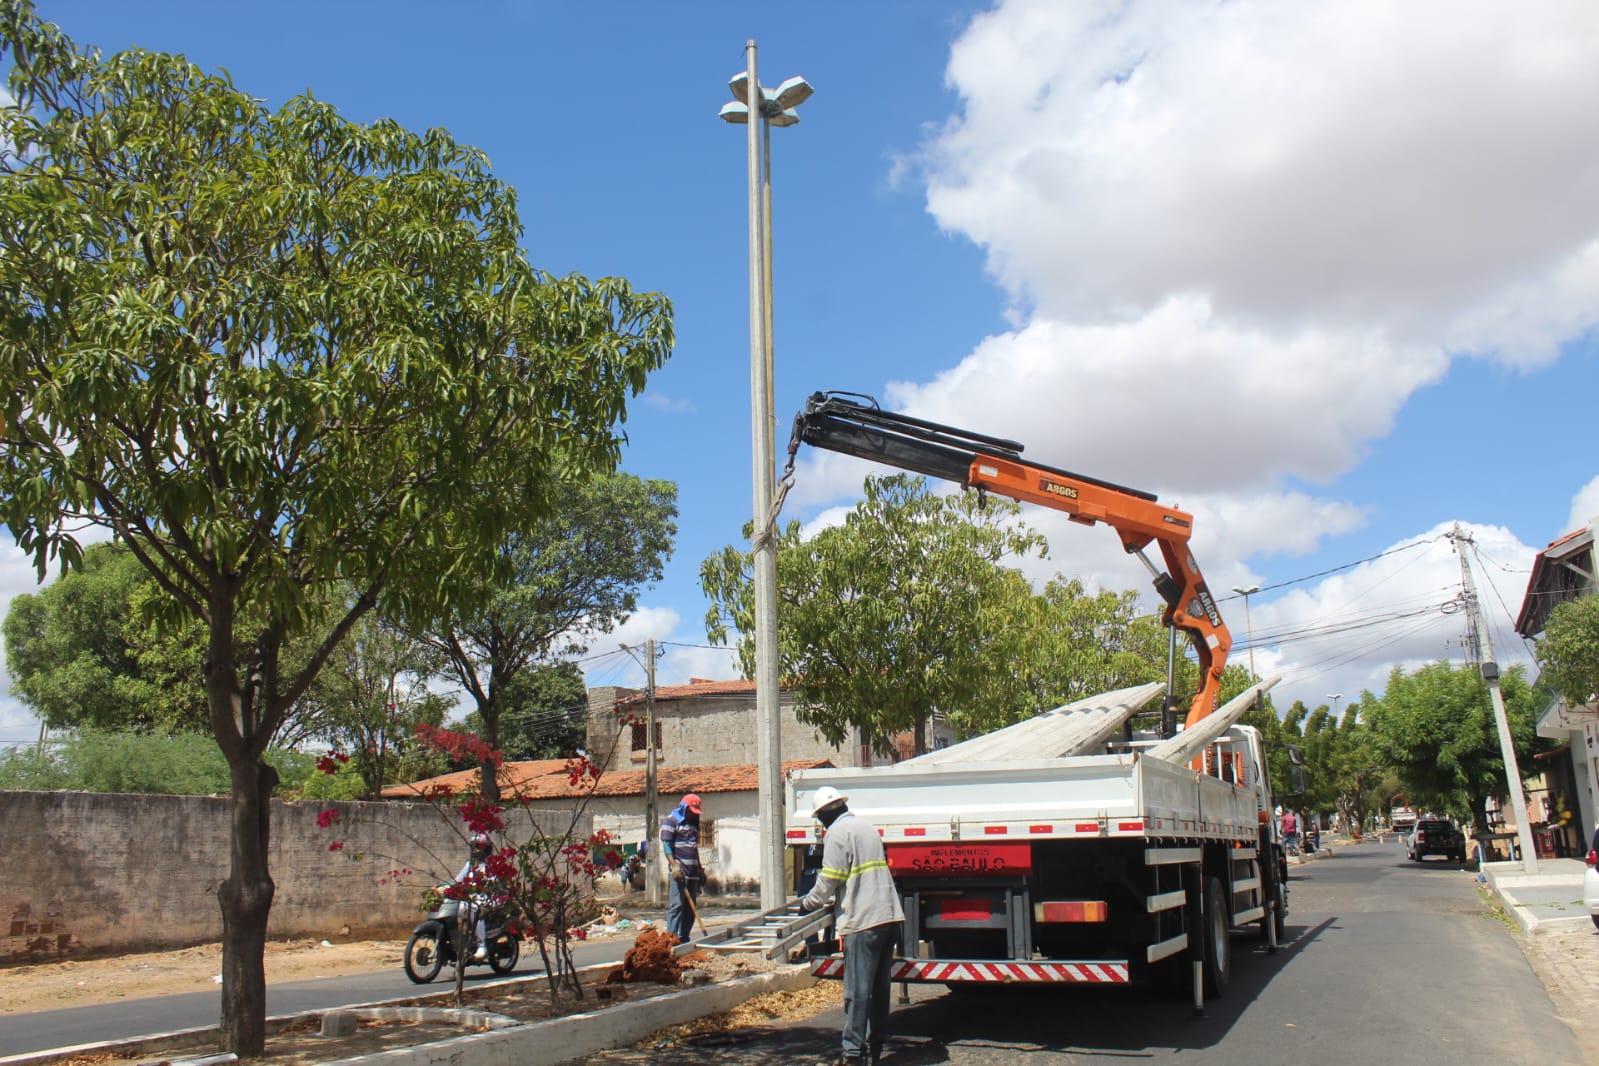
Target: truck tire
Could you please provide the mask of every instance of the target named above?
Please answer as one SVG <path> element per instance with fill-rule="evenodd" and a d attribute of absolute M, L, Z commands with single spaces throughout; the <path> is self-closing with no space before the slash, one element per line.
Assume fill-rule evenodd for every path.
<path fill-rule="evenodd" d="M 1224 995 L 1230 979 L 1230 916 L 1227 906 L 1227 899 L 1219 879 L 1212 877 L 1207 879 L 1205 887 L 1205 908 L 1203 937 L 1204 957 L 1203 969 L 1207 998 L 1217 998 Z"/>
<path fill-rule="evenodd" d="M 1262 940 L 1269 940 L 1268 922 L 1275 933 L 1276 944 L 1281 945 L 1285 942 L 1287 903 L 1287 885 L 1276 876 L 1262 879 L 1265 881 L 1263 903 L 1266 913 L 1258 922 L 1259 935 Z"/>
<path fill-rule="evenodd" d="M 1266 912 L 1257 925 L 1261 940 L 1271 940 L 1269 927 L 1274 927 L 1277 944 L 1281 945 L 1284 941 L 1286 926 L 1287 900 L 1287 889 L 1286 880 L 1270 845 L 1264 843 L 1260 853 L 1264 858 L 1258 860 L 1258 872 L 1261 885 L 1261 901 Z"/>

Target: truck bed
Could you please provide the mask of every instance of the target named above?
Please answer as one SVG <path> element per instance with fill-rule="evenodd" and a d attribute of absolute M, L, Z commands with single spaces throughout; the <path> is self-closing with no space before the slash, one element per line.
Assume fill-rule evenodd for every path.
<path fill-rule="evenodd" d="M 1026 735 L 1032 751 L 1080 750 L 1085 735 L 1104 740 L 1101 720 L 1107 713 L 1106 697 L 1095 697 L 972 741 L 889 767 L 825 768 L 800 771 L 791 782 L 787 842 L 798 845 L 814 838 L 810 796 L 827 784 L 848 796 L 851 810 L 877 826 L 887 844 L 1120 837 L 1171 838 L 1253 841 L 1258 827 L 1258 800 L 1246 782 L 1225 781 L 1148 750 L 972 762 L 1015 750 L 1004 734 Z M 1212 737 L 1251 705 L 1257 685 L 1215 713 L 1207 731 Z M 1146 686 L 1114 693 L 1116 713 L 1128 717 L 1153 694 Z M 1189 758 L 1188 749 L 1163 741 L 1154 751 Z"/>
<path fill-rule="evenodd" d="M 947 765 L 887 774 L 867 768 L 808 770 L 795 783 L 797 808 L 806 810 L 807 796 L 827 784 L 848 795 L 850 809 L 876 826 L 886 842 L 929 843 L 1005 839 L 1060 839 L 1078 837 L 1181 837 L 1253 840 L 1257 825 L 1256 801 L 1249 790 L 1156 757 L 1129 754 L 1080 756 L 999 764 Z M 790 844 L 811 840 L 815 825 L 807 818 L 790 821 L 787 834 Z"/>

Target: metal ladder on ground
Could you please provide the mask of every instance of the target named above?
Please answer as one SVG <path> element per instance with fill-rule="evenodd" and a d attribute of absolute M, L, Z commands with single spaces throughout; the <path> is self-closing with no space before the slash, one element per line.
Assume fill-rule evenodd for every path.
<path fill-rule="evenodd" d="M 789 961 L 802 950 L 807 937 L 819 933 L 833 922 L 834 916 L 831 907 L 801 915 L 796 901 L 721 929 L 693 943 L 693 947 L 720 953 L 758 953 L 768 959 L 782 959 Z"/>

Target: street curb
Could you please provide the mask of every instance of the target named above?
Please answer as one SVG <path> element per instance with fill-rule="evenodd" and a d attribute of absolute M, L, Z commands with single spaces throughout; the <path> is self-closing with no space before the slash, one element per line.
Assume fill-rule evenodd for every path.
<path fill-rule="evenodd" d="M 330 1061 L 326 1066 L 360 1064 L 391 1066 L 550 1066 L 578 1060 L 599 1051 L 634 1043 L 657 1029 L 725 1011 L 748 999 L 768 992 L 806 988 L 818 983 L 806 965 L 796 965 L 786 969 L 683 990 L 546 1021 L 512 1025 L 369 1055 Z M 196 1055 L 204 1055 L 214 1048 L 219 1029 L 213 1026 L 142 1035 L 121 1040 L 69 1046 L 0 1057 L 0 1066 L 45 1066 L 72 1058 L 110 1054 L 135 1059 L 161 1044 L 192 1040 Z M 347 1012 L 361 1017 L 418 1020 L 441 1009 L 422 1006 L 395 1007 L 391 1000 L 272 1017 L 265 1020 L 269 1034 L 302 1018 Z M 544 974 L 472 986 L 477 989 L 545 980 Z M 408 997 L 412 1000 L 446 1000 L 453 997 L 453 990 Z M 618 964 L 610 962 L 580 968 L 578 974 L 615 970 Z M 467 1007 L 456 1013 L 472 1019 L 498 1017 Z"/>
<path fill-rule="evenodd" d="M 1524 935 L 1530 937 L 1542 931 L 1550 931 L 1568 924 L 1578 926 L 1591 924 L 1591 917 L 1585 913 L 1549 918 L 1541 918 L 1528 912 L 1527 905 L 1523 904 L 1512 892 L 1494 884 L 1491 890 L 1495 892 L 1506 911 Z"/>
<path fill-rule="evenodd" d="M 753 997 L 768 993 L 809 987 L 819 982 L 805 966 L 793 966 L 787 970 L 755 975 L 609 1007 L 604 1010 L 568 1016 L 487 1033 L 476 1034 L 339 1060 L 324 1066 L 550 1066 L 578 1061 L 598 1052 L 635 1043 L 658 1029 L 725 1011 Z"/>

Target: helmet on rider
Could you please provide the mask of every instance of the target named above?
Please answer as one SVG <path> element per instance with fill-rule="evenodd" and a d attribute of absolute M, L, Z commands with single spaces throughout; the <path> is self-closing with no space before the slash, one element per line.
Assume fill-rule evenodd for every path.
<path fill-rule="evenodd" d="M 484 833 L 477 833 L 472 836 L 470 843 L 471 856 L 475 860 L 485 859 L 493 850 L 491 841 L 488 835 Z"/>

